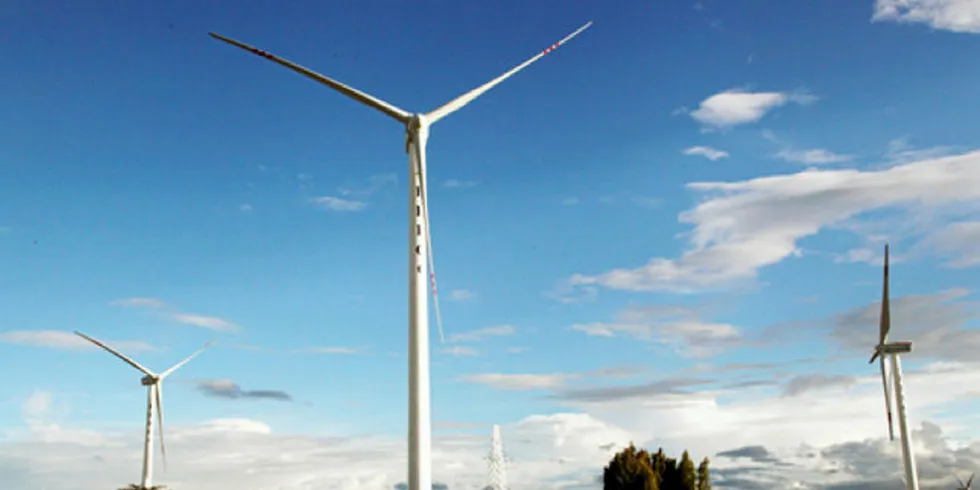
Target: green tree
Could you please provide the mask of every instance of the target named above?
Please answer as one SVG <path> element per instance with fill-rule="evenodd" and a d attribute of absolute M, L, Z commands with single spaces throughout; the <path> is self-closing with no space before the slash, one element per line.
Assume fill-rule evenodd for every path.
<path fill-rule="evenodd" d="M 649 464 L 650 458 L 649 454 L 644 450 L 637 451 L 636 447 L 631 443 L 628 447 L 617 453 L 604 469 L 603 476 L 603 490 L 659 490 L 658 482 L 652 469 Z"/>
<path fill-rule="evenodd" d="M 697 490 L 711 490 L 709 466 L 710 461 L 706 456 L 698 467 L 697 471 L 698 481 L 697 486 Z"/>
<path fill-rule="evenodd" d="M 695 465 L 688 452 L 685 450 L 682 455 L 678 470 L 678 478 L 679 490 L 698 490 L 698 483 L 697 472 Z"/>

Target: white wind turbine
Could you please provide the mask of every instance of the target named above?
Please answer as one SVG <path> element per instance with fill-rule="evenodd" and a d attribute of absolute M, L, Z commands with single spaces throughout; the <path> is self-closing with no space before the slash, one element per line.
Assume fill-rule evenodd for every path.
<path fill-rule="evenodd" d="M 200 349 L 180 362 L 159 374 L 155 374 L 138 363 L 99 341 L 75 330 L 74 333 L 98 346 L 119 358 L 144 374 L 140 384 L 147 387 L 147 401 L 146 424 L 141 484 L 138 488 L 145 490 L 153 489 L 152 482 L 153 459 L 152 454 L 153 432 L 153 413 L 155 408 L 157 414 L 162 460 L 166 469 L 166 450 L 163 435 L 162 402 L 162 381 L 168 376 L 198 355 L 211 345 L 210 341 Z"/>
<path fill-rule="evenodd" d="M 972 481 L 975 475 L 971 474 L 970 478 L 968 479 L 966 483 L 965 483 L 957 477 L 956 478 L 959 485 L 958 489 L 956 490 L 971 490 L 972 488 Z"/>
<path fill-rule="evenodd" d="M 884 251 L 884 273 L 879 332 L 879 341 L 874 353 L 870 359 L 869 364 L 879 359 L 886 405 L 886 410 L 890 440 L 894 441 L 894 433 L 892 425 L 892 402 L 885 362 L 885 354 L 891 358 L 891 375 L 898 413 L 904 471 L 904 481 L 908 490 L 918 490 L 919 486 L 916 467 L 907 418 L 902 368 L 901 367 L 900 354 L 912 352 L 912 343 L 907 341 L 886 343 L 890 328 L 889 283 L 888 263 L 889 249 L 886 243 Z"/>
<path fill-rule="evenodd" d="M 492 88 L 557 48 L 589 27 L 590 21 L 558 42 L 494 79 L 456 98 L 428 113 L 411 113 L 386 102 L 301 66 L 245 44 L 214 33 L 210 36 L 251 52 L 295 71 L 387 115 L 406 127 L 406 152 L 409 156 L 409 354 L 409 403 L 408 486 L 410 490 L 431 490 L 431 441 L 428 307 L 425 295 L 427 266 L 430 272 L 437 323 L 442 339 L 442 327 L 437 296 L 429 226 L 426 180 L 426 145 L 430 126 L 474 100 Z"/>

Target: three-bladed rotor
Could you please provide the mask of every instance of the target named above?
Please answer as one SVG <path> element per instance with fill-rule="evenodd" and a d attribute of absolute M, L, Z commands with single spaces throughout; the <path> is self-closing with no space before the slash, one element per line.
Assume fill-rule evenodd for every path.
<path fill-rule="evenodd" d="M 171 374 L 211 346 L 211 342 L 206 343 L 203 347 L 168 369 L 158 374 L 151 371 L 132 359 L 124 355 L 102 342 L 80 332 L 76 331 L 74 333 L 110 353 L 144 374 L 141 380 L 141 384 L 148 387 L 150 391 L 149 397 L 153 400 L 157 417 L 158 435 L 160 439 L 161 453 L 164 469 L 166 469 L 166 448 L 164 440 L 162 409 L 162 381 Z M 148 417 L 152 417 L 153 413 L 148 413 Z M 152 410 L 152 406 L 148 408 Z"/>

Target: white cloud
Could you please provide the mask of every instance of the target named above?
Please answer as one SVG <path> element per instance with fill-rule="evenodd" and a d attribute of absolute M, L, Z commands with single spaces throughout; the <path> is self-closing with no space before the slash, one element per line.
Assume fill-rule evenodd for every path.
<path fill-rule="evenodd" d="M 811 164 L 816 165 L 847 162 L 853 160 L 853 156 L 845 154 L 837 154 L 825 149 L 810 149 L 802 150 L 782 149 L 775 156 L 788 162 L 806 164 Z"/>
<path fill-rule="evenodd" d="M 39 390 L 35 390 L 22 404 L 22 411 L 26 419 L 34 419 L 45 416 L 49 411 L 51 407 L 52 395 L 48 392 Z"/>
<path fill-rule="evenodd" d="M 701 124 L 711 127 L 724 128 L 758 121 L 771 111 L 788 103 L 808 104 L 818 100 L 815 96 L 800 92 L 751 92 L 741 89 L 730 89 L 711 96 L 702 101 L 698 109 L 690 112 L 690 116 Z"/>
<path fill-rule="evenodd" d="M 110 305 L 155 310 L 163 310 L 165 315 L 172 320 L 180 323 L 218 331 L 226 331 L 230 332 L 240 330 L 240 327 L 229 321 L 218 317 L 194 314 L 177 311 L 170 305 L 160 299 L 144 297 L 135 297 L 112 301 Z"/>
<path fill-rule="evenodd" d="M 449 188 L 463 188 L 472 187 L 478 184 L 474 181 L 464 181 L 456 179 L 447 179 L 443 184 L 444 187 Z"/>
<path fill-rule="evenodd" d="M 510 325 L 496 325 L 465 332 L 458 333 L 450 335 L 449 342 L 478 342 L 486 340 L 489 337 L 494 337 L 512 335 L 516 332 L 516 328 Z"/>
<path fill-rule="evenodd" d="M 442 353 L 453 356 L 460 357 L 474 357 L 479 355 L 475 348 L 465 346 L 451 346 L 441 350 Z"/>
<path fill-rule="evenodd" d="M 351 200 L 329 196 L 322 196 L 310 199 L 312 202 L 326 209 L 343 212 L 350 211 L 359 211 L 365 209 L 367 205 L 367 203 L 361 201 Z"/>
<path fill-rule="evenodd" d="M 303 352 L 318 354 L 335 355 L 353 355 L 361 352 L 360 349 L 348 347 L 326 346 L 321 346 L 319 347 L 311 347 L 303 349 Z"/>
<path fill-rule="evenodd" d="M 901 468 L 896 444 L 886 443 L 880 382 L 875 366 L 866 367 L 868 373 L 842 382 L 827 381 L 834 376 L 810 372 L 811 384 L 795 381 L 794 396 L 786 396 L 787 386 L 687 391 L 698 384 L 692 381 L 660 382 L 661 391 L 642 394 L 630 386 L 593 390 L 592 394 L 558 392 L 565 409 L 501 422 L 511 486 L 515 490 L 597 489 L 595 481 L 613 452 L 633 441 L 640 447 L 661 448 L 673 456 L 688 448 L 693 458 L 712 457 L 713 484 L 720 488 L 792 488 L 797 481 L 822 490 L 850 488 L 889 488 L 880 482 L 898 485 Z M 283 434 L 261 420 L 235 418 L 167 425 L 168 471 L 158 473 L 159 483 L 187 490 L 256 490 L 268 488 L 330 488 L 340 490 L 373 490 L 391 487 L 404 480 L 406 462 L 404 436 L 375 434 L 345 437 L 327 433 Z M 93 488 L 116 488 L 138 477 L 142 428 L 135 421 L 123 431 L 102 431 L 45 421 L 43 415 L 0 443 L 0 464 L 9 487 L 27 490 L 70 490 L 81 480 Z M 924 489 L 933 490 L 951 471 L 960 472 L 980 463 L 980 443 L 962 444 L 978 435 L 969 419 L 950 419 L 937 412 L 975 390 L 975 367 L 948 365 L 925 370 L 908 369 L 906 388 L 911 426 Z M 485 487 L 489 426 L 486 434 L 474 435 L 440 430 L 433 438 L 434 481 L 462 490 L 479 490 Z M 564 380 L 541 375 L 537 380 L 511 378 L 511 383 L 499 383 L 504 390 L 532 386 L 562 389 Z M 939 420 L 942 428 L 926 420 Z"/>
<path fill-rule="evenodd" d="M 473 299 L 476 295 L 474 293 L 468 290 L 464 289 L 456 289 L 449 292 L 448 299 L 452 301 L 465 301 Z"/>
<path fill-rule="evenodd" d="M 576 274 L 568 280 L 567 287 L 585 286 L 637 291 L 690 291 L 719 286 L 739 280 L 754 279 L 760 269 L 801 253 L 797 247 L 798 240 L 871 211 L 889 208 L 901 211 L 933 209 L 980 202 L 980 150 L 958 155 L 898 165 L 879 170 L 836 170 L 808 169 L 799 173 L 771 176 L 736 182 L 704 182 L 688 184 L 688 189 L 712 194 L 692 209 L 680 214 L 679 221 L 695 225 L 689 236 L 690 247 L 679 259 L 655 258 L 639 268 L 614 270 L 594 276 Z"/>
<path fill-rule="evenodd" d="M 945 264 L 952 268 L 963 268 L 980 266 L 980 221 L 965 221 L 950 224 L 930 238 L 929 241 L 941 252 L 956 257 Z"/>
<path fill-rule="evenodd" d="M 161 300 L 155 298 L 137 297 L 129 298 L 112 301 L 110 304 L 116 306 L 143 308 L 162 308 L 166 306 L 166 303 Z"/>
<path fill-rule="evenodd" d="M 253 206 L 250 204 L 240 204 L 239 209 L 243 212 L 249 212 L 253 211 Z"/>
<path fill-rule="evenodd" d="M 217 317 L 184 313 L 174 313 L 170 317 L 179 323 L 190 325 L 212 330 L 221 331 L 237 331 L 240 327 L 226 320 Z"/>
<path fill-rule="evenodd" d="M 935 29 L 947 30 L 955 32 L 968 33 L 980 33 L 980 4 L 974 0 L 876 0 L 872 21 L 889 21 L 903 23 L 924 23 Z"/>
<path fill-rule="evenodd" d="M 574 197 L 569 197 L 562 200 L 561 204 L 565 206 L 571 206 L 579 203 L 580 201 L 578 198 Z"/>
<path fill-rule="evenodd" d="M 0 332 L 0 342 L 4 343 L 48 348 L 74 350 L 86 350 L 97 349 L 96 346 L 71 332 L 54 330 L 25 330 L 21 331 L 12 331 Z M 145 342 L 137 341 L 105 341 L 110 345 L 117 349 L 130 352 L 145 351 L 151 351 L 155 349 Z"/>
<path fill-rule="evenodd" d="M 699 155 L 704 157 L 712 161 L 716 161 L 720 159 L 729 157 L 729 153 L 725 151 L 719 150 L 706 146 L 695 146 L 687 148 L 683 152 L 683 154 L 688 156 Z"/>
<path fill-rule="evenodd" d="M 704 357 L 715 354 L 727 348 L 742 344 L 744 340 L 738 327 L 724 323 L 715 323 L 702 321 L 696 311 L 688 308 L 659 306 L 641 307 L 633 306 L 616 314 L 616 321 L 611 323 L 598 322 L 589 324 L 578 324 L 571 326 L 573 330 L 581 331 L 591 336 L 612 337 L 626 337 L 632 339 L 656 343 L 670 347 L 679 355 L 686 357 Z"/>
<path fill-rule="evenodd" d="M 929 148 L 916 148 L 910 143 L 908 138 L 897 138 L 890 141 L 884 154 L 885 158 L 890 162 L 894 164 L 899 164 L 912 162 L 916 161 L 933 159 L 951 155 L 957 153 L 957 148 L 950 146 L 936 146 Z"/>
<path fill-rule="evenodd" d="M 576 375 L 563 373 L 541 374 L 514 374 L 492 373 L 481 373 L 461 376 L 460 379 L 467 382 L 480 384 L 500 389 L 509 390 L 531 390 L 554 389 L 561 387 L 566 380 L 570 378 L 576 377 Z"/>

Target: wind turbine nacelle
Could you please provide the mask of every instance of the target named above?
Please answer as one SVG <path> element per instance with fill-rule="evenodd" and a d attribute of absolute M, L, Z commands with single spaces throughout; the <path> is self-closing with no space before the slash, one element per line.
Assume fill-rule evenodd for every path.
<path fill-rule="evenodd" d="M 899 354 L 910 353 L 912 350 L 912 342 L 906 341 L 901 342 L 893 342 L 881 345 L 878 349 L 880 353 L 885 354 Z"/>
<path fill-rule="evenodd" d="M 155 377 L 147 375 L 142 378 L 141 379 L 141 384 L 144 386 L 150 386 L 156 384 L 157 380 Z"/>

